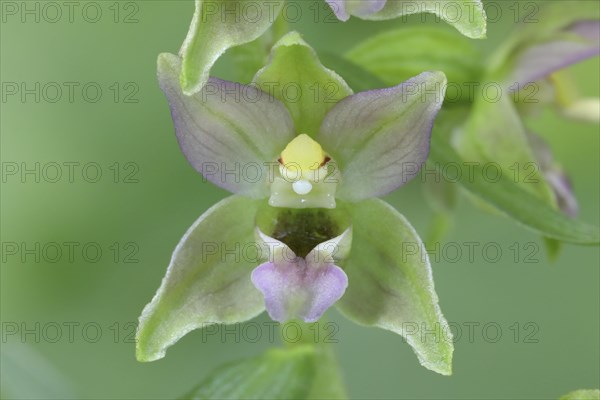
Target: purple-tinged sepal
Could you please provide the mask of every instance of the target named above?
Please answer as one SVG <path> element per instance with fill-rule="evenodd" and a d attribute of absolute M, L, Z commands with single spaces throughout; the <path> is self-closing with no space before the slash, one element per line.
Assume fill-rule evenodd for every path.
<path fill-rule="evenodd" d="M 570 77 L 566 68 L 600 54 L 600 20 L 598 16 L 598 3 L 572 0 L 570 7 L 566 8 L 559 2 L 550 2 L 540 9 L 539 19 L 545 23 L 541 26 L 523 23 L 495 54 L 488 67 L 488 78 L 498 80 L 506 91 L 511 93 L 522 115 L 538 114 L 545 105 L 555 106 L 560 114 L 568 118 L 588 122 L 597 123 L 600 119 L 600 100 L 596 98 L 583 98 L 577 93 L 576 84 Z"/>
<path fill-rule="evenodd" d="M 597 2 L 571 0 L 566 8 L 563 1 L 546 2 L 535 17 L 544 23 L 540 24 L 521 23 L 495 52 L 492 58 L 488 63 L 488 73 L 489 77 L 500 82 L 509 90 L 515 92 L 523 89 L 527 89 L 527 85 L 547 78 L 553 73 L 591 57 L 597 56 L 600 52 L 600 20 L 598 16 L 598 6 Z"/>
<path fill-rule="evenodd" d="M 279 152 L 295 136 L 293 123 L 289 112 L 281 102 L 254 86 L 210 78 L 199 93 L 189 96 L 185 95 L 179 84 L 179 76 L 181 69 L 181 59 L 173 54 L 160 54 L 158 61 L 158 77 L 160 86 L 168 100 L 178 142 L 181 149 L 189 163 L 209 181 L 231 192 L 255 198 L 268 197 L 270 181 L 270 166 L 277 158 Z"/>
<path fill-rule="evenodd" d="M 443 103 L 447 83 L 446 76 L 441 72 L 425 72 L 394 87 L 363 92 L 349 96 L 337 103 L 325 117 L 316 139 L 338 164 L 342 179 L 336 195 L 339 199 L 354 202 L 390 193 L 414 177 L 426 160 L 429 152 L 429 143 L 434 120 Z"/>
<path fill-rule="evenodd" d="M 513 91 L 521 89 L 527 85 L 545 78 L 554 72 L 600 54 L 600 21 L 588 20 L 579 20 L 555 32 L 548 38 L 524 45 L 524 49 L 514 52 L 518 54 L 511 60 L 511 71 L 506 81 Z"/>

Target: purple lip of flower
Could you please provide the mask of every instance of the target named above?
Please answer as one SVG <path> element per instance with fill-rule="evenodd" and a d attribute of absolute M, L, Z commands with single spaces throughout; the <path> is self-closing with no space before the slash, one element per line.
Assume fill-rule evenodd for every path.
<path fill-rule="evenodd" d="M 331 200 L 332 192 L 341 201 L 356 202 L 389 193 L 413 178 L 427 157 L 433 121 L 442 104 L 446 79 L 442 73 L 426 72 L 395 87 L 350 95 L 335 105 L 324 118 L 319 132 L 313 132 L 315 139 L 297 139 L 290 113 L 282 103 L 256 88 L 212 78 L 201 92 L 191 96 L 184 95 L 179 83 L 180 60 L 176 56 L 164 55 L 159 58 L 159 82 L 169 101 L 179 144 L 189 163 L 213 183 L 235 193 L 259 199 L 268 199 L 272 206 L 276 199 L 279 207 L 325 207 L 336 207 Z M 273 319 L 280 321 L 295 317 L 313 321 L 342 296 L 348 284 L 347 274 L 331 260 L 314 259 L 314 255 L 326 258 L 327 252 L 318 246 L 305 258 L 284 259 L 278 256 L 256 268 L 252 275 L 253 284 L 263 293 L 267 310 Z M 287 148 L 290 154 L 304 154 L 294 146 L 305 146 L 309 149 L 318 149 L 319 143 L 341 166 L 339 183 L 334 183 L 334 190 L 323 189 L 315 182 L 313 191 L 308 195 L 280 177 L 274 182 L 268 180 L 269 171 L 261 171 L 263 180 L 246 181 L 232 174 L 210 173 L 207 168 L 215 165 L 224 171 L 235 171 L 238 164 L 260 166 L 281 158 L 282 151 Z M 226 94 L 243 90 L 251 94 L 240 98 Z M 309 198 L 313 194 L 322 198 Z"/>
<path fill-rule="evenodd" d="M 297 256 L 284 244 L 259 232 L 259 237 L 270 249 L 270 260 L 262 264 L 253 270 L 251 277 L 253 283 L 263 294 L 267 311 L 272 319 L 279 322 L 283 322 L 293 319 L 301 319 L 307 322 L 315 322 L 322 316 L 324 312 L 342 297 L 348 285 L 348 278 L 344 271 L 334 263 L 334 255 L 340 252 L 341 247 L 345 253 L 349 249 L 351 238 L 351 228 L 348 228 L 343 234 L 314 248 L 306 257 Z"/>
<path fill-rule="evenodd" d="M 309 323 L 318 321 L 325 311 L 341 298 L 347 288 L 348 278 L 342 269 L 332 263 L 319 266 L 310 265 L 303 257 L 289 262 L 276 264 L 269 262 L 262 264 L 252 272 L 252 283 L 263 293 L 265 300 L 265 306 L 271 319 L 281 322 L 297 318 Z"/>

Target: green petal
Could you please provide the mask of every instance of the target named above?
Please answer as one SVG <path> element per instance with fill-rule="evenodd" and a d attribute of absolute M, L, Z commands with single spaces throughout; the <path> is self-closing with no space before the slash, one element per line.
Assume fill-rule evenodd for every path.
<path fill-rule="evenodd" d="M 413 348 L 423 366 L 441 374 L 450 375 L 453 349 L 452 337 L 447 322 L 441 313 L 434 287 L 431 269 L 424 245 L 414 229 L 403 216 L 388 204 L 378 199 L 372 199 L 349 206 L 352 218 L 354 233 L 352 249 L 345 268 L 349 281 L 347 292 L 337 304 L 339 309 L 351 319 L 361 324 L 380 327 L 402 335 Z"/>
<path fill-rule="evenodd" d="M 254 231 L 255 213 L 263 202 L 250 200 L 239 196 L 232 196 L 217 204 L 203 214 L 186 233 L 174 251 L 169 267 L 160 287 L 152 300 L 144 309 L 140 317 L 137 338 L 136 356 L 139 361 L 152 361 L 164 357 L 166 349 L 191 330 L 198 329 L 213 323 L 233 323 L 245 321 L 257 315 L 264 310 L 262 295 L 253 286 L 250 279 L 251 270 L 259 264 L 258 255 L 254 261 L 250 255 L 242 258 L 242 250 L 237 251 L 237 256 L 231 254 L 232 249 L 246 248 L 250 250 L 244 254 L 252 254 L 251 246 L 255 246 Z"/>
<path fill-rule="evenodd" d="M 360 18 L 372 20 L 385 20 L 399 17 L 405 15 L 420 13 L 433 13 L 446 22 L 453 26 L 461 33 L 469 38 L 482 39 L 486 37 L 486 15 L 481 0 L 436 0 L 406 1 L 388 0 L 384 8 L 379 12 Z"/>
<path fill-rule="evenodd" d="M 282 0 L 259 2 L 251 0 L 215 0 L 211 1 L 195 0 L 196 9 L 187 36 L 180 51 L 183 61 L 183 68 L 180 76 L 182 88 L 188 96 L 201 90 L 208 80 L 210 69 L 217 60 L 228 48 L 246 43 L 256 39 L 268 29 L 279 14 L 284 4 Z"/>
<path fill-rule="evenodd" d="M 314 137 L 317 133 L 325 115 L 338 101 L 350 95 L 352 91 L 343 79 L 333 71 L 326 68 L 320 62 L 316 53 L 301 37 L 298 32 L 290 32 L 278 41 L 273 48 L 269 64 L 259 71 L 253 81 L 264 91 L 272 95 L 286 105 L 292 116 L 297 134 L 304 133 Z"/>

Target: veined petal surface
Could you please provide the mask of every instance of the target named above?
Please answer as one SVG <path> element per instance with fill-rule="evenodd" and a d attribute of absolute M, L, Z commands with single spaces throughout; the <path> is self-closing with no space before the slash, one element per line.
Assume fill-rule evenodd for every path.
<path fill-rule="evenodd" d="M 374 326 L 389 330 L 403 336 L 412 347 L 423 366 L 444 375 L 450 375 L 453 349 L 452 335 L 438 304 L 438 297 L 435 291 L 431 268 L 424 244 L 408 221 L 390 205 L 379 199 L 371 199 L 348 206 L 353 222 L 353 243 L 345 268 L 349 282 L 348 290 L 337 304 L 338 309 L 349 318 L 363 325 Z"/>
<path fill-rule="evenodd" d="M 158 61 L 158 75 L 161 88 L 165 93 L 168 99 L 178 141 L 182 151 L 190 164 L 208 180 L 217 185 L 232 192 L 256 198 L 266 197 L 270 194 L 269 185 L 272 180 L 272 171 L 279 153 L 295 135 L 292 121 L 289 113 L 282 103 L 255 87 L 211 78 L 201 91 L 191 96 L 185 95 L 180 88 L 178 79 L 181 63 L 177 56 L 169 54 L 160 54 Z"/>
<path fill-rule="evenodd" d="M 341 174 L 341 181 L 336 196 L 342 200 L 357 201 L 372 197 L 382 196 L 396 189 L 415 176 L 427 158 L 432 127 L 436 114 L 440 110 L 444 97 L 447 82 L 444 74 L 440 72 L 425 72 L 395 87 L 358 93 L 344 99 L 335 105 L 325 117 L 317 140 L 338 164 Z"/>
<path fill-rule="evenodd" d="M 218 203 L 203 214 L 184 235 L 173 253 L 169 267 L 160 287 L 152 300 L 144 309 L 139 319 L 139 326 L 137 334 L 136 356 L 139 361 L 153 361 L 164 357 L 166 349 L 192 330 L 202 328 L 215 323 L 235 323 L 245 321 L 261 313 L 264 309 L 262 296 L 251 283 L 250 276 L 252 270 L 259 262 L 258 256 L 254 259 L 245 251 L 235 255 L 231 255 L 231 249 L 242 248 L 249 248 L 255 244 L 254 233 L 256 212 L 263 202 L 239 196 L 231 196 Z"/>

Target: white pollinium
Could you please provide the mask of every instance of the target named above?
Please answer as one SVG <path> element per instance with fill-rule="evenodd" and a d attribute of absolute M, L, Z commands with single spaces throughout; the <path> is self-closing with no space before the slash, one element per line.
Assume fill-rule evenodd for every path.
<path fill-rule="evenodd" d="M 292 187 L 295 193 L 299 195 L 305 195 L 311 192 L 312 188 L 312 184 L 307 180 L 299 180 L 295 182 L 293 182 Z"/>

